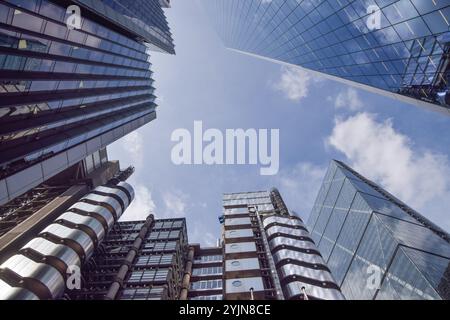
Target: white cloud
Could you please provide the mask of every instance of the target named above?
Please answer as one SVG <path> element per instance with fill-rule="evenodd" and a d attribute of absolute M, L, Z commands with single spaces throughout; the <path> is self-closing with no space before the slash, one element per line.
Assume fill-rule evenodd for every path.
<path fill-rule="evenodd" d="M 121 145 L 122 149 L 126 152 L 131 159 L 132 163 L 135 167 L 139 167 L 143 165 L 144 157 L 144 139 L 141 133 L 137 131 L 133 131 L 124 137 L 121 141 Z"/>
<path fill-rule="evenodd" d="M 340 92 L 334 99 L 335 107 L 338 108 L 346 108 L 352 111 L 356 111 L 362 108 L 363 107 L 363 103 L 360 98 L 357 91 L 353 88 L 348 88 L 345 90 Z M 333 101 L 333 98 L 329 99 Z"/>
<path fill-rule="evenodd" d="M 276 177 L 275 185 L 277 186 L 285 201 L 288 208 L 296 212 L 305 220 L 307 220 L 313 205 L 321 184 L 326 172 L 326 167 L 318 166 L 308 162 L 300 162 L 290 169 L 284 170 Z"/>
<path fill-rule="evenodd" d="M 166 217 L 185 217 L 186 215 L 187 201 L 189 200 L 189 196 L 181 191 L 176 190 L 174 191 L 164 192 L 162 196 L 164 204 L 166 209 L 165 214 Z"/>
<path fill-rule="evenodd" d="M 366 113 L 360 113 L 344 120 L 340 119 L 336 120 L 335 126 L 331 135 L 328 139 L 328 143 L 346 156 L 349 161 L 349 165 L 366 177 L 378 183 L 388 191 L 444 228 L 450 229 L 450 217 L 446 213 L 450 204 L 450 165 L 447 156 L 427 150 L 418 150 L 408 137 L 396 131 L 393 127 L 392 121 L 377 122 L 376 116 Z"/>
<path fill-rule="evenodd" d="M 156 207 L 154 202 L 152 198 L 152 194 L 148 188 L 141 184 L 133 184 L 135 193 L 135 198 L 124 214 L 121 218 L 122 221 L 145 220 L 149 214 L 154 213 Z"/>
<path fill-rule="evenodd" d="M 202 247 L 215 247 L 217 243 L 217 239 L 219 238 L 219 235 L 215 236 L 212 232 L 206 231 L 208 229 L 204 228 L 200 228 L 199 223 L 195 224 L 192 228 L 193 221 L 190 220 L 186 223 L 188 223 L 188 229 L 190 229 L 189 240 L 190 243 L 200 243 Z"/>
<path fill-rule="evenodd" d="M 310 86 L 312 83 L 321 81 L 322 79 L 315 77 L 308 71 L 300 68 L 294 67 L 288 67 L 284 66 L 281 68 L 282 72 L 281 77 L 279 83 L 275 84 L 275 89 L 276 89 L 284 93 L 287 98 L 293 101 L 298 102 L 302 99 L 308 96 Z"/>

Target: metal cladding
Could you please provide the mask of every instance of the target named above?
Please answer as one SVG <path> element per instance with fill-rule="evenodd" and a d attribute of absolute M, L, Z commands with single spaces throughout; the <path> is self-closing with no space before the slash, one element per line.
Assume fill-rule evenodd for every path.
<path fill-rule="evenodd" d="M 20 250 L 18 254 L 13 256 L 0 266 L 0 300 L 9 300 L 57 299 L 63 295 L 66 288 L 66 280 L 68 268 L 79 267 L 91 257 L 95 249 L 102 241 L 110 229 L 134 199 L 134 192 L 132 187 L 123 181 L 116 185 L 109 185 L 98 187 L 71 207 Z"/>
<path fill-rule="evenodd" d="M 5 299 L 14 300 L 39 300 L 39 299 L 35 294 L 28 290 L 24 288 L 14 287 L 11 286 L 7 283 L 1 280 L 0 281 L 0 300 L 7 300 Z"/>
<path fill-rule="evenodd" d="M 318 249 L 311 238 L 309 233 L 301 220 L 297 217 L 289 216 L 272 215 L 265 218 L 262 222 L 269 241 L 269 245 L 280 279 L 286 299 L 295 299 L 301 297 L 306 293 L 309 299 L 339 300 L 344 298 L 340 290 L 333 277 L 321 256 Z"/>

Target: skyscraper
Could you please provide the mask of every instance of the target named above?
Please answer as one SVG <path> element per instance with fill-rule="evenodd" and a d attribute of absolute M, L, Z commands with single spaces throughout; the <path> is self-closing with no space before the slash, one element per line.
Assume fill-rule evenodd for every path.
<path fill-rule="evenodd" d="M 95 252 L 89 264 L 83 271 L 84 284 L 80 290 L 65 290 L 70 299 L 82 300 L 178 300 L 180 297 L 187 255 L 188 242 L 185 218 L 175 219 L 156 219 L 152 214 L 144 221 L 127 221 L 117 223 L 102 243 L 102 247 Z"/>
<path fill-rule="evenodd" d="M 81 190 L 76 194 L 66 194 L 56 199 L 52 206 L 43 208 L 46 214 L 39 215 L 37 211 L 30 219 L 21 224 L 22 233 L 17 237 L 27 241 L 24 245 L 19 244 L 19 240 L 15 238 L 15 252 L 10 248 L 0 252 L 2 261 L 0 267 L 0 300 L 19 300 L 60 299 L 71 289 L 81 289 L 80 269 L 92 269 L 92 257 L 96 251 L 104 251 L 103 242 L 134 198 L 134 192 L 132 187 L 124 181 L 132 174 L 133 169 L 117 172 L 106 184 L 99 186 L 92 190 Z M 67 200 L 71 198 L 76 202 L 67 209 Z M 77 277 L 74 282 L 70 281 L 72 274 Z M 75 286 L 70 288 L 69 283 Z M 63 214 L 53 215 L 61 212 Z"/>
<path fill-rule="evenodd" d="M 317 0 L 312 1 L 292 0 L 203 0 L 204 5 L 211 19 L 227 47 L 243 52 L 288 64 L 302 67 L 332 79 L 347 83 L 450 115 L 450 103 L 448 57 L 450 46 L 450 1 L 446 0 L 435 1 L 413 0 L 352 0 Z"/>
<path fill-rule="evenodd" d="M 25 193 L 139 127 L 155 119 L 155 100 L 149 49 L 154 49 L 174 54 L 172 39 L 161 5 L 168 6 L 169 1 L 149 0 L 104 0 L 94 1 L 82 0 L 66 1 L 34 0 L 9 0 L 0 2 L 0 206 Z"/>
<path fill-rule="evenodd" d="M 277 189 L 269 191 L 249 192 L 225 194 L 223 199 L 224 215 L 221 219 L 224 225 L 223 236 L 224 256 L 223 295 L 224 299 L 331 299 L 344 299 L 332 275 L 301 219 L 289 211 Z"/>
<path fill-rule="evenodd" d="M 60 215 L 89 191 L 103 185 L 120 172 L 120 166 L 118 161 L 108 161 L 106 149 L 101 149 L 78 163 L 66 169 L 60 173 L 10 202 L 0 207 L 0 264 L 16 252 L 32 238 Z M 134 169 L 130 168 L 126 170 L 130 175 Z"/>
<path fill-rule="evenodd" d="M 333 161 L 328 170 L 307 224 L 313 239 L 341 289 L 347 299 L 450 299 L 450 279 L 448 270 L 450 266 L 450 236 L 434 224 L 380 187 L 362 176 L 341 162 Z"/>

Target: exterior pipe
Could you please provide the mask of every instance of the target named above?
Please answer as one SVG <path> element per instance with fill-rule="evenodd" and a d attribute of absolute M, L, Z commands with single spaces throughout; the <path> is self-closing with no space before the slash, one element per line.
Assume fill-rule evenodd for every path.
<path fill-rule="evenodd" d="M 194 256 L 194 248 L 192 247 L 191 246 L 188 255 L 188 257 L 182 283 L 182 289 L 180 295 L 180 300 L 187 300 L 188 293 L 190 284 L 190 280 L 192 272 L 192 268 Z"/>

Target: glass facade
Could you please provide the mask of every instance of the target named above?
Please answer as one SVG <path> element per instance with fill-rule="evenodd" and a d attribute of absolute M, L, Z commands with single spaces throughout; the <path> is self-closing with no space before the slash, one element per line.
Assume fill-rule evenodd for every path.
<path fill-rule="evenodd" d="M 332 78 L 347 80 L 364 88 L 377 88 L 379 92 L 440 111 L 446 114 L 450 112 L 449 76 L 448 69 L 450 5 L 449 0 L 253 0 L 203 0 L 204 5 L 227 47 L 241 51 L 295 65 L 319 72 Z"/>
<path fill-rule="evenodd" d="M 366 179 L 341 162 L 333 161 L 327 172 L 307 224 L 314 240 L 343 293 L 347 299 L 450 299 L 450 238 L 448 234 L 372 182 Z"/>
<path fill-rule="evenodd" d="M 0 2 L 0 190 L 14 190 L 14 185 L 8 179 L 20 181 L 15 175 L 27 169 L 34 171 L 27 176 L 35 176 L 44 168 L 37 166 L 47 160 L 55 161 L 49 165 L 62 169 L 86 157 L 141 126 L 156 118 L 155 99 L 149 51 L 150 44 L 166 52 L 173 53 L 173 45 L 168 26 L 158 0 L 144 1 L 72 1 L 81 7 L 81 23 L 79 29 L 70 29 L 66 23 L 71 14 L 56 1 L 42 0 L 9 0 Z M 25 191 L 32 186 L 21 186 L 16 192 L 0 196 L 0 205 Z M 133 27 L 139 30 L 147 30 L 148 36 L 133 32 Z M 49 177 L 40 177 L 31 183 L 37 184 Z M 102 17 L 105 12 L 111 14 L 111 21 Z"/>
<path fill-rule="evenodd" d="M 162 8 L 160 0 L 143 1 L 129 0 L 102 0 L 100 1 L 129 20 L 128 22 L 137 25 L 141 32 L 145 32 L 146 43 L 153 49 L 171 53 L 175 53 L 173 41 L 167 21 Z M 92 1 L 80 0 L 81 3 L 90 3 Z"/>

